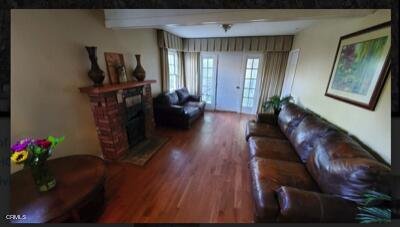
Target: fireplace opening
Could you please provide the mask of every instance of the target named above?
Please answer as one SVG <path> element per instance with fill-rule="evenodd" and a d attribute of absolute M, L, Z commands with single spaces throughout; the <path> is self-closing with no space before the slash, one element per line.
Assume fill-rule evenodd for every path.
<path fill-rule="evenodd" d="M 126 115 L 125 116 L 125 124 L 128 140 L 129 148 L 131 148 L 145 139 L 145 125 L 144 123 L 145 119 L 143 97 L 143 89 L 141 87 L 128 90 L 124 90 L 122 94 Z"/>

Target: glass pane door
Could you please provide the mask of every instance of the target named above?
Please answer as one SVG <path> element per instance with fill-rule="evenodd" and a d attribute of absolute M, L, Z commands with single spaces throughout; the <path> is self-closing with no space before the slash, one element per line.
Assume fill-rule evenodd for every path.
<path fill-rule="evenodd" d="M 242 112 L 254 114 L 256 111 L 258 103 L 257 104 L 258 90 L 259 76 L 260 61 L 260 57 L 257 57 L 251 56 L 246 58 L 245 68 L 244 83 L 243 87 L 242 104 Z"/>
<path fill-rule="evenodd" d="M 209 109 L 215 109 L 215 96 L 216 74 L 216 55 L 205 54 L 201 56 L 200 75 L 201 73 L 201 93 L 202 101 L 206 102 L 206 108 Z"/>

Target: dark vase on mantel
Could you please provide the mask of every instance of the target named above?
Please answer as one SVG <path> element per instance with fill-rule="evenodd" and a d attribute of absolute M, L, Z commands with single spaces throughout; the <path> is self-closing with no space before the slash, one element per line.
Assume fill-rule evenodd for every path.
<path fill-rule="evenodd" d="M 89 72 L 88 73 L 89 78 L 94 82 L 94 86 L 101 86 L 103 85 L 104 77 L 105 79 L 104 73 L 100 68 L 97 61 L 97 57 L 96 53 L 97 51 L 97 47 L 91 47 L 87 46 L 85 47 L 88 53 L 90 61 L 91 61 L 91 68 Z"/>
<path fill-rule="evenodd" d="M 141 64 L 140 57 L 142 56 L 138 55 L 135 55 L 137 63 L 137 65 L 134 71 L 133 72 L 133 76 L 139 81 L 144 81 L 145 77 L 145 71 Z"/>

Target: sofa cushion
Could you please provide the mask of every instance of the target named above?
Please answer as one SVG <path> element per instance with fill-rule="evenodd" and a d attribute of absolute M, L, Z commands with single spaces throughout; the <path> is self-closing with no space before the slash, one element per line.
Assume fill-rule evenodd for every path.
<path fill-rule="evenodd" d="M 329 123 L 323 120 L 315 115 L 307 115 L 295 129 L 294 129 L 289 138 L 297 153 L 300 157 L 303 163 L 306 163 L 315 144 L 315 142 L 328 133 L 329 131 L 334 129 Z"/>
<path fill-rule="evenodd" d="M 200 111 L 204 112 L 205 108 L 205 104 L 206 106 L 205 102 L 201 101 L 197 102 L 189 101 L 185 103 L 185 106 L 189 106 L 196 107 L 200 109 Z"/>
<path fill-rule="evenodd" d="M 248 142 L 249 144 L 249 148 L 250 158 L 257 157 L 278 160 L 297 162 L 301 162 L 297 155 L 295 151 L 292 147 L 289 141 L 285 140 L 269 138 L 265 137 L 254 137 L 250 137 Z"/>
<path fill-rule="evenodd" d="M 277 125 L 273 125 L 264 123 L 258 123 L 254 121 L 250 121 L 247 123 L 246 130 L 246 141 L 251 136 L 267 137 L 272 138 L 282 139 L 286 140 L 286 138 Z"/>
<path fill-rule="evenodd" d="M 255 204 L 255 216 L 257 222 L 276 221 L 276 218 L 279 212 L 279 207 L 275 192 L 280 186 L 289 186 L 312 191 L 318 191 L 317 187 L 307 172 L 303 164 L 291 162 L 254 157 L 250 162 L 250 168 L 253 194 L 252 193 Z"/>
<path fill-rule="evenodd" d="M 168 105 L 177 105 L 179 104 L 179 100 L 177 94 L 174 92 L 168 92 L 170 93 L 166 93 L 165 96 L 166 99 L 168 103 Z"/>
<path fill-rule="evenodd" d="M 390 193 L 390 168 L 374 159 L 366 150 L 348 136 L 338 131 L 334 131 L 318 140 L 307 162 L 307 168 L 323 192 L 333 194 L 358 203 L 362 203 L 362 193 L 368 190 L 374 190 L 385 193 Z"/>
<path fill-rule="evenodd" d="M 355 222 L 355 217 L 357 213 L 357 205 L 352 202 L 333 195 L 326 194 L 303 190 L 296 188 L 283 186 L 276 190 L 280 208 L 280 213 L 278 219 L 279 222 L 332 222 Z"/>
<path fill-rule="evenodd" d="M 306 116 L 310 113 L 304 109 L 292 103 L 287 103 L 287 104 L 283 106 L 278 116 L 278 124 L 283 133 L 288 137 L 289 137 L 292 132 L 300 123 L 304 118 Z"/>
<path fill-rule="evenodd" d="M 182 89 L 178 89 L 175 91 L 179 99 L 179 104 L 183 105 L 183 104 L 187 102 L 190 96 L 189 92 L 188 92 L 187 88 L 180 88 Z"/>

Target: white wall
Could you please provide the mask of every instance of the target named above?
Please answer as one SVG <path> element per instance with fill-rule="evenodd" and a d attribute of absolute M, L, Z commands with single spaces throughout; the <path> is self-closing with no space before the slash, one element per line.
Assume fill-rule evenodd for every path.
<path fill-rule="evenodd" d="M 340 37 L 390 20 L 390 10 L 379 10 L 373 14 L 362 18 L 330 20 L 321 22 L 311 27 L 296 34 L 293 45 L 293 49 L 300 48 L 300 54 L 293 87 L 292 93 L 298 103 L 306 107 L 353 134 L 379 154 L 384 159 L 390 163 L 391 161 L 391 83 L 390 76 L 386 81 L 383 89 L 378 101 L 375 111 L 372 111 L 330 98 L 324 95 L 327 86 Z"/>
<path fill-rule="evenodd" d="M 104 52 L 116 52 L 123 53 L 129 76 L 136 65 L 136 61 L 132 54 L 142 54 L 142 64 L 146 71 L 146 79 L 154 79 L 158 82 L 152 86 L 154 96 L 161 91 L 160 82 L 160 71 L 159 52 L 157 44 L 156 31 L 152 29 L 126 30 L 114 30 L 105 28 L 103 11 L 99 10 L 12 10 L 11 15 L 11 137 L 12 143 L 21 138 L 29 136 L 35 138 L 45 137 L 49 135 L 60 136 L 65 136 L 65 141 L 55 150 L 54 157 L 76 154 L 86 154 L 101 155 L 101 150 L 87 95 L 79 93 L 78 87 L 93 85 L 87 74 L 90 67 L 90 62 L 84 46 L 98 46 L 98 63 L 107 76 L 104 83 L 108 83 L 107 72 L 104 57 Z M 14 164 L 11 169 L 16 171 Z"/>

